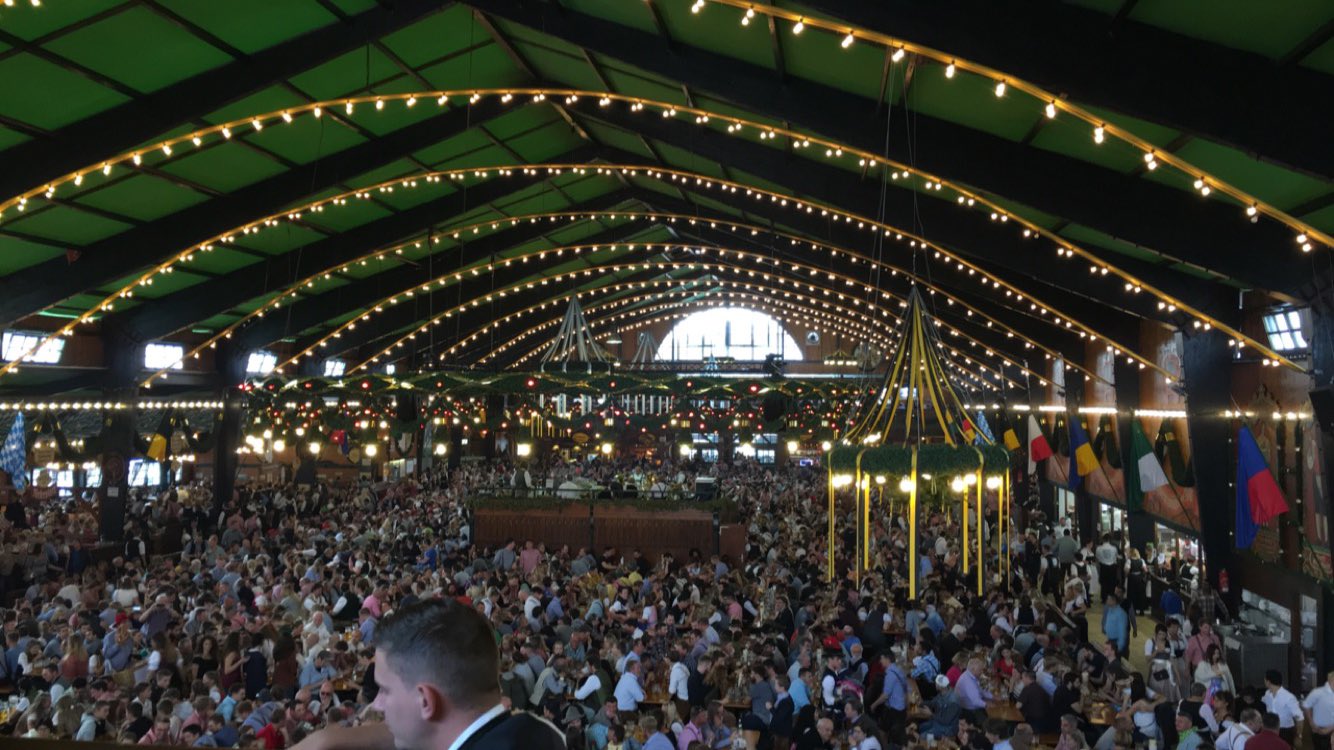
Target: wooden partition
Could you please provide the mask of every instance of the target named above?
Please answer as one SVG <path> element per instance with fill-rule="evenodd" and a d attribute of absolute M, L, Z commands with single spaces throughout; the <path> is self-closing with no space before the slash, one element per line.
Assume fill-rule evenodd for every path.
<path fill-rule="evenodd" d="M 704 510 L 651 511 L 602 503 L 555 505 L 548 509 L 531 509 L 517 510 L 480 507 L 475 510 L 473 536 L 475 544 L 495 548 L 512 539 L 521 547 L 527 539 L 545 543 L 550 550 L 568 544 L 573 552 L 584 546 L 597 555 L 607 546 L 614 546 L 627 555 L 636 549 L 654 563 L 663 552 L 669 552 L 678 560 L 685 559 L 693 547 L 706 558 L 718 551 L 718 537 L 714 530 L 712 513 Z"/>

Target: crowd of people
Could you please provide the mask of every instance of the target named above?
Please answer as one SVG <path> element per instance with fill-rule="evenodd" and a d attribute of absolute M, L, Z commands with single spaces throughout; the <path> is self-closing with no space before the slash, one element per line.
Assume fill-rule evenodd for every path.
<path fill-rule="evenodd" d="M 1125 750 L 1133 747 L 1277 750 L 1295 745 L 1304 726 L 1319 750 L 1327 750 L 1334 727 L 1334 676 L 1300 700 L 1282 672 L 1268 672 L 1264 685 L 1237 685 L 1213 625 L 1228 614 L 1191 559 L 1171 562 L 1192 597 L 1153 590 L 1144 574 L 1169 563 L 1159 552 L 1128 550 L 1112 536 L 1081 545 L 1075 528 L 1020 509 L 1019 522 L 999 530 L 994 507 L 983 530 L 989 560 L 983 594 L 962 561 L 960 520 L 942 508 L 924 508 L 918 522 L 917 596 L 910 599 L 907 520 L 901 507 L 877 514 L 869 570 L 854 570 L 855 526 L 851 514 L 838 518 L 834 582 L 828 582 L 824 476 L 819 469 L 638 463 L 597 459 L 578 469 L 545 464 L 538 473 L 555 477 L 713 474 L 748 526 L 744 559 L 726 559 L 704 542 L 685 559 L 651 559 L 635 550 L 552 548 L 533 538 L 490 549 L 473 544 L 468 498 L 474 488 L 516 483 L 515 468 L 498 461 L 440 470 L 418 480 L 342 486 L 251 485 L 216 505 L 206 485 L 169 489 L 131 502 L 125 546 L 95 560 L 96 512 L 86 503 L 8 504 L 0 529 L 0 618 L 4 641 L 0 681 L 10 693 L 0 708 L 0 735 L 209 747 L 323 750 L 321 729 L 375 724 L 391 704 L 376 676 L 380 628 L 405 630 L 394 618 L 439 598 L 473 608 L 488 622 L 497 650 L 495 684 L 506 711 L 527 711 L 556 727 L 570 750 L 874 749 L 896 747 L 989 750 Z M 183 550 L 159 553 L 156 543 L 169 528 L 179 534 Z M 1143 668 L 1132 667 L 1132 648 L 1143 639 Z M 1002 549 L 1010 557 L 1008 578 L 995 563 Z M 1151 619 L 1151 603 L 1159 603 L 1166 621 Z"/>

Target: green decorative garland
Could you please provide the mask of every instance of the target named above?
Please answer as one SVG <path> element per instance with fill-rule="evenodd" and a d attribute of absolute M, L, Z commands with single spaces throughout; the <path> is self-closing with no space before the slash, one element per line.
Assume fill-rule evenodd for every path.
<path fill-rule="evenodd" d="M 997 473 L 1007 470 L 1010 465 L 1010 453 L 1000 445 L 954 447 L 941 443 L 921 445 L 918 449 L 917 470 L 919 475 L 951 476 L 976 472 L 980 467 L 984 472 Z M 836 473 L 850 474 L 856 471 L 858 454 L 861 454 L 861 471 L 866 474 L 893 476 L 903 476 L 911 473 L 912 463 L 911 447 L 887 446 L 867 448 L 840 445 L 833 448 L 828 455 L 832 470 Z"/>

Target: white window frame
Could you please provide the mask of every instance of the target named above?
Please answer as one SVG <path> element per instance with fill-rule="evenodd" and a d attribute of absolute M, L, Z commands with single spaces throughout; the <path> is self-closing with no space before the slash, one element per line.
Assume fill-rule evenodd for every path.
<path fill-rule="evenodd" d="M 246 371 L 247 375 L 253 375 L 266 376 L 272 373 L 277 363 L 276 355 L 266 350 L 257 350 L 250 353 L 247 358 Z"/>
<path fill-rule="evenodd" d="M 185 353 L 185 345 L 168 342 L 150 342 L 144 348 L 144 365 L 145 369 L 157 371 L 163 369 L 182 370 Z"/>
<path fill-rule="evenodd" d="M 13 361 L 22 355 L 22 361 L 26 363 L 52 365 L 60 363 L 66 339 L 58 335 L 40 346 L 36 346 L 48 335 L 42 332 L 15 330 L 7 330 L 3 332 L 2 355 L 4 361 Z M 34 351 L 27 351 L 36 347 Z"/>

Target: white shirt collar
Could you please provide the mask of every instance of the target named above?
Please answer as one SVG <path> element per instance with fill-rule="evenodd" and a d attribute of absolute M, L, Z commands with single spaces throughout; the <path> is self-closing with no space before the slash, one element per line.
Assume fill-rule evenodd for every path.
<path fill-rule="evenodd" d="M 498 703 L 471 723 L 462 733 L 460 733 L 449 747 L 448 750 L 457 750 L 474 734 L 484 726 L 498 716 L 506 712 L 503 703 Z"/>

